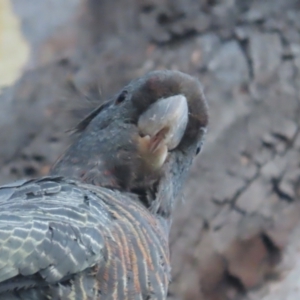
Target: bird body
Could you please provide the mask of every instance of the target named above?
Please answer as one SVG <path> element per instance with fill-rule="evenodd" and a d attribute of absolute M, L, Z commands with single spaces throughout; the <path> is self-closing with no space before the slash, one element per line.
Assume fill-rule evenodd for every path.
<path fill-rule="evenodd" d="M 1 211 L 0 228 L 5 230 L 0 230 L 1 247 L 0 258 L 0 299 L 149 299 L 164 299 L 167 293 L 166 288 L 170 276 L 167 234 L 163 221 L 153 217 L 132 194 L 68 180 L 61 177 L 48 177 L 37 180 L 32 180 L 19 184 L 0 187 Z M 70 283 L 70 274 L 76 274 Z M 47 287 L 42 282 L 48 282 Z"/>
<path fill-rule="evenodd" d="M 197 79 L 177 71 L 155 71 L 131 82 L 109 101 L 97 108 L 78 124 L 75 130 L 78 137 L 65 153 L 59 158 L 47 177 L 17 182 L 0 187 L 0 299 L 21 300 L 112 300 L 161 300 L 166 299 L 170 275 L 170 267 L 168 239 L 173 213 L 185 179 L 193 160 L 201 147 L 208 120 L 207 109 L 201 86 Z"/>

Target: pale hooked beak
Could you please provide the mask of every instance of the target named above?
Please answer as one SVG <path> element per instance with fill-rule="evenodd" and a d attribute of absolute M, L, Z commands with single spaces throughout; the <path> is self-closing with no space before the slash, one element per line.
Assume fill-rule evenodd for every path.
<path fill-rule="evenodd" d="M 168 151 L 177 147 L 183 137 L 188 121 L 188 109 L 187 100 L 184 95 L 177 95 L 161 99 L 154 103 L 139 117 L 138 124 L 138 128 L 141 136 L 140 143 L 140 149 L 143 155 L 148 155 L 150 160 L 153 160 L 154 165 L 161 166 L 164 162 L 167 156 Z"/>

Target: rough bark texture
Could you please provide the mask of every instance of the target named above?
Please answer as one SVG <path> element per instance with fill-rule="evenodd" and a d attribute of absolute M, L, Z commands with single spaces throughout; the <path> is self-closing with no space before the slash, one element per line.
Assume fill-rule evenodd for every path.
<path fill-rule="evenodd" d="M 300 6 L 298 0 L 226 0 L 222 1 L 164 0 L 125 0 L 88 0 L 79 4 L 78 9 L 65 25 L 46 33 L 41 40 L 32 42 L 34 50 L 30 68 L 14 86 L 6 89 L 0 97 L 1 108 L 0 113 L 0 179 L 2 183 L 21 177 L 45 174 L 58 155 L 66 148 L 69 140 L 64 131 L 72 126 L 87 110 L 77 110 L 82 95 L 91 97 L 99 91 L 104 98 L 132 79 L 154 69 L 166 68 L 177 69 L 199 77 L 203 84 L 210 107 L 210 127 L 203 153 L 195 164 L 185 189 L 185 199 L 178 208 L 171 235 L 173 278 L 169 294 L 170 299 L 205 299 L 209 300 L 238 299 L 300 299 L 299 278 L 300 268 L 298 235 L 300 230 L 300 88 Z"/>

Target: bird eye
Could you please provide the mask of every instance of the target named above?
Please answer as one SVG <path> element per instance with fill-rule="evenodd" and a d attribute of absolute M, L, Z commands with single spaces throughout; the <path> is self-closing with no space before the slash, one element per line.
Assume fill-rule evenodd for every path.
<path fill-rule="evenodd" d="M 116 105 L 117 103 L 117 105 L 123 102 L 126 98 L 128 92 L 125 90 L 124 92 L 123 90 L 117 98 L 115 102 Z"/>
<path fill-rule="evenodd" d="M 202 145 L 199 145 L 196 150 L 196 154 L 197 156 L 200 152 L 202 148 Z"/>

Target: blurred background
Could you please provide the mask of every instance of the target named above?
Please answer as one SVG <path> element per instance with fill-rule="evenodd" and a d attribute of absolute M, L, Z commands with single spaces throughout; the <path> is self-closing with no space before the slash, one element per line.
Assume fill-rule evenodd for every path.
<path fill-rule="evenodd" d="M 73 126 L 93 105 L 91 98 L 105 99 L 131 80 L 155 69 L 176 69 L 198 77 L 202 83 L 210 106 L 210 126 L 203 152 L 195 163 L 185 188 L 185 199 L 179 206 L 173 225 L 170 241 L 171 246 L 173 279 L 169 290 L 169 299 L 202 299 L 211 300 L 262 299 L 267 300 L 300 299 L 300 161 L 300 94 L 300 2 L 295 0 L 44 0 L 0 0 L 0 184 L 20 178 L 46 175 L 50 166 L 69 144 L 71 138 L 64 132 Z"/>

